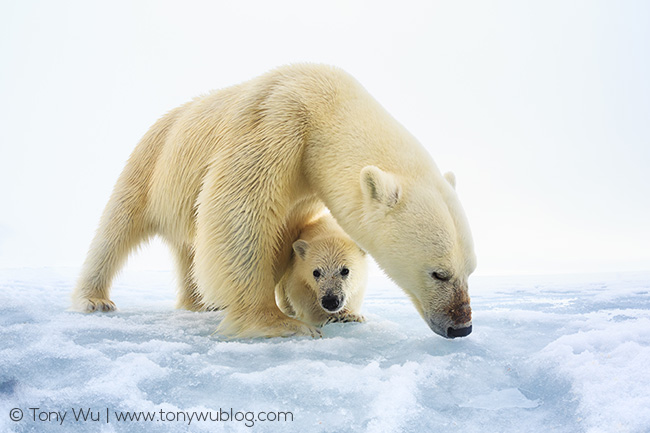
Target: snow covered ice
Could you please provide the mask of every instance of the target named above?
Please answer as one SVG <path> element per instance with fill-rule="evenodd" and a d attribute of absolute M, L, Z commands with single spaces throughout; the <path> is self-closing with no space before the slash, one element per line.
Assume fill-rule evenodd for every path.
<path fill-rule="evenodd" d="M 167 272 L 126 272 L 114 285 L 112 297 L 120 311 L 87 315 L 66 311 L 76 271 L 63 269 L 0 270 L 0 432 L 134 431 L 139 432 L 226 431 L 511 432 L 650 432 L 650 273 L 539 277 L 472 277 L 470 283 L 475 331 L 466 339 L 446 340 L 432 333 L 405 295 L 378 272 L 372 273 L 363 310 L 369 322 L 362 324 L 336 324 L 325 326 L 323 339 L 302 338 L 228 341 L 212 334 L 220 313 L 197 313 L 174 310 L 174 276 Z M 237 412 L 292 412 L 294 421 L 245 421 L 189 421 L 175 418 L 178 412 L 232 411 Z M 112 414 L 130 411 L 172 414 L 173 420 L 120 421 Z M 100 421 L 74 421 L 72 410 L 88 409 L 100 416 Z M 12 421 L 15 408 L 23 412 L 22 420 Z M 62 421 L 49 412 L 69 412 Z"/>

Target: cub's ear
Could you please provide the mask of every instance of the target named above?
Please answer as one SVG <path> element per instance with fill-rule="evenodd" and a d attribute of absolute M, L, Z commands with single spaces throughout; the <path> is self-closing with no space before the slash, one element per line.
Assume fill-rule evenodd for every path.
<path fill-rule="evenodd" d="M 383 171 L 375 166 L 366 166 L 361 171 L 360 176 L 362 193 L 366 199 L 384 204 L 387 208 L 392 208 L 400 201 L 402 193 L 402 189 L 394 175 Z"/>
<path fill-rule="evenodd" d="M 298 256 L 302 259 L 304 260 L 306 256 L 307 251 L 309 247 L 309 245 L 307 241 L 300 239 L 293 243 L 293 249 Z"/>
<path fill-rule="evenodd" d="M 455 189 L 456 187 L 456 178 L 453 172 L 448 172 L 444 174 L 444 177 L 451 186 Z"/>

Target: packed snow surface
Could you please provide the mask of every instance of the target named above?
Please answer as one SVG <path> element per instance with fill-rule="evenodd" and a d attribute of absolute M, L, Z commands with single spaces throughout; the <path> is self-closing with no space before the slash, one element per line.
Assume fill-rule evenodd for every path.
<path fill-rule="evenodd" d="M 219 312 L 197 313 L 174 309 L 174 279 L 169 272 L 127 272 L 115 282 L 112 297 L 120 310 L 112 313 L 82 314 L 68 311 L 70 291 L 76 277 L 74 270 L 26 269 L 0 271 L 0 432 L 108 432 L 259 431 L 335 432 L 357 431 L 380 432 L 650 432 L 650 273 L 539 277 L 472 277 L 470 283 L 475 331 L 467 338 L 446 340 L 432 333 L 403 293 L 378 272 L 372 274 L 364 307 L 367 324 L 334 324 L 323 327 L 323 339 L 297 338 L 229 341 L 212 334 L 219 319 Z"/>

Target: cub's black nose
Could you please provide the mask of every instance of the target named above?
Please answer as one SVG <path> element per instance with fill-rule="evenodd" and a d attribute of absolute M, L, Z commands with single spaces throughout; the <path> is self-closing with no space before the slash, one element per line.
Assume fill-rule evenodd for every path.
<path fill-rule="evenodd" d="M 322 307 L 326 310 L 329 311 L 335 311 L 339 308 L 340 304 L 340 300 L 339 297 L 332 295 L 327 295 L 322 298 L 321 303 Z"/>
<path fill-rule="evenodd" d="M 465 336 L 469 335 L 472 331 L 472 327 L 470 324 L 470 326 L 463 328 L 455 329 L 451 327 L 448 328 L 447 333 L 447 338 L 465 337 Z"/>

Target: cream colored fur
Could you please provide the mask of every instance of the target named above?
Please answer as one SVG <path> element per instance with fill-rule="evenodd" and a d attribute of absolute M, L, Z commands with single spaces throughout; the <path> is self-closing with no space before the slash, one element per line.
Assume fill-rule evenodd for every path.
<path fill-rule="evenodd" d="M 381 267 L 406 291 L 427 323 L 439 334 L 452 322 L 458 325 L 458 308 L 468 309 L 467 278 L 476 266 L 470 230 L 453 187 L 443 177 L 425 149 L 367 93 L 358 82 L 339 69 L 318 65 L 296 65 L 280 68 L 245 83 L 204 95 L 166 114 L 147 133 L 132 154 L 108 202 L 73 294 L 74 306 L 83 311 L 114 309 L 109 297 L 110 283 L 132 249 L 154 234 L 163 237 L 174 251 L 181 279 L 178 307 L 193 309 L 220 308 L 226 314 L 218 329 L 225 334 L 242 337 L 300 335 L 318 335 L 318 329 L 283 314 L 276 304 L 274 289 L 289 265 L 292 244 L 305 223 L 327 207 L 347 234 L 374 257 Z M 448 272 L 448 282 L 432 278 L 433 272 Z"/>
<path fill-rule="evenodd" d="M 285 314 L 317 327 L 334 322 L 361 322 L 366 321 L 360 312 L 367 281 L 367 265 L 366 254 L 343 231 L 331 215 L 325 214 L 308 224 L 301 232 L 298 240 L 294 242 L 294 253 L 287 271 L 276 288 L 276 299 L 280 308 Z M 322 298 L 327 295 L 335 295 L 343 300 L 338 312 L 327 312 L 322 305 Z M 316 269 L 321 274 L 318 278 L 312 274 Z M 342 269 L 347 269 L 347 275 L 342 275 Z"/>

